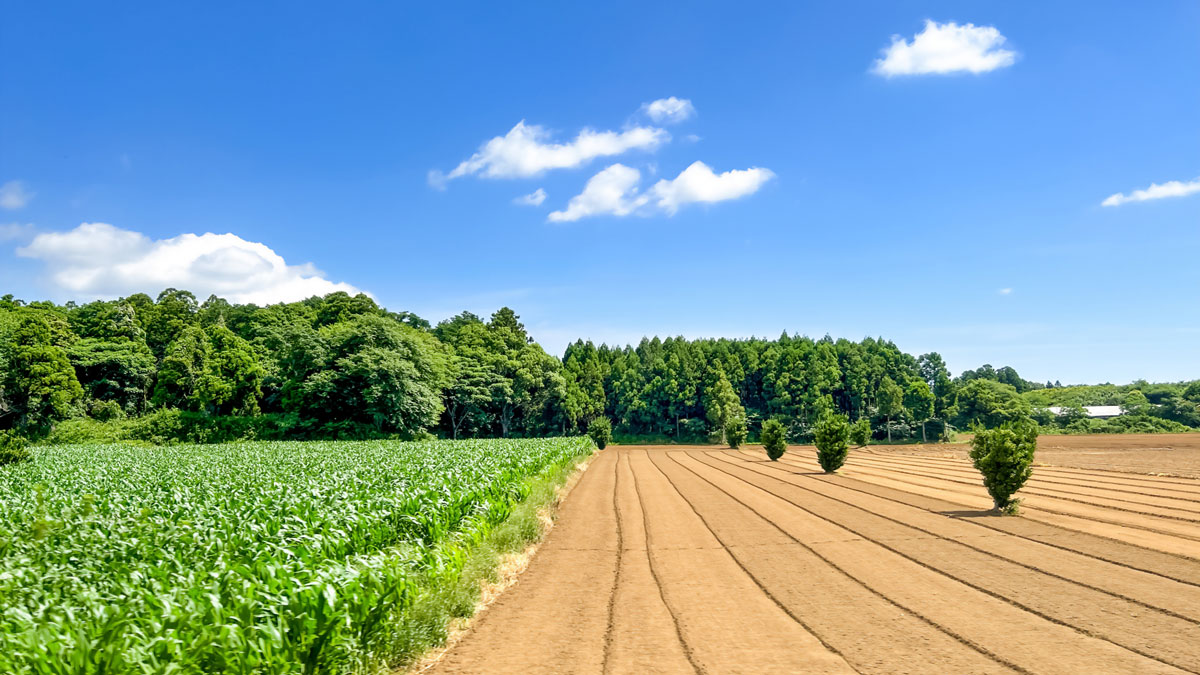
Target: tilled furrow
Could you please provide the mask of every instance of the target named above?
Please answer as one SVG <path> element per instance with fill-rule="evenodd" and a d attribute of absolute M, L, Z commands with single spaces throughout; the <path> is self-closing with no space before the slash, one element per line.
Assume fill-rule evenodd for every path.
<path fill-rule="evenodd" d="M 908 559 L 879 542 L 866 538 L 845 543 L 809 544 L 811 548 L 831 564 L 875 592 L 962 640 L 995 660 L 1029 672 L 1094 672 L 1098 669 L 1131 670 L 1141 672 L 1180 672 L 1177 668 L 1151 655 L 1143 654 L 1051 620 Z M 696 482 L 679 488 L 692 494 L 697 509 L 711 508 L 714 519 L 736 510 L 730 504 L 720 504 L 718 493 L 756 513 L 761 520 L 773 523 L 797 541 L 805 542 L 811 531 L 831 528 L 846 528 L 848 524 L 820 517 L 808 509 L 759 488 L 695 458 L 674 458 L 678 466 L 713 488 L 706 493 Z M 751 510 L 750 501 L 762 493 L 778 498 L 773 502 L 761 500 Z M 749 527 L 742 519 L 728 525 L 730 533 L 741 531 Z M 1004 626 L 1002 631 L 987 626 Z M 931 672 L 943 670 L 929 666 Z"/>

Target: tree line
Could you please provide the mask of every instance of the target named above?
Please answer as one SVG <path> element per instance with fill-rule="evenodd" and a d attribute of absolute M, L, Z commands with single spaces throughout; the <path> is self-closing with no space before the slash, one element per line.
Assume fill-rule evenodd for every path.
<path fill-rule="evenodd" d="M 580 340 L 568 346 L 561 360 L 538 346 L 512 310 L 504 307 L 486 319 L 466 312 L 434 325 L 411 313 L 387 311 L 367 296 L 341 293 L 267 306 L 231 304 L 213 295 L 203 302 L 187 291 L 166 289 L 154 299 L 144 294 L 78 305 L 0 298 L 0 429 L 59 442 L 124 439 L 209 441 L 242 438 L 365 438 L 382 436 L 507 437 L 582 433 L 596 419 L 611 423 L 615 436 L 687 441 L 723 439 L 729 430 L 757 437 L 766 421 L 777 420 L 790 441 L 811 441 L 817 422 L 835 412 L 877 439 L 939 439 L 951 428 L 993 427 L 1032 415 L 1048 392 L 1072 389 L 1026 382 L 1011 368 L 982 367 L 953 378 L 937 352 L 913 357 L 880 337 L 860 341 L 787 335 L 774 339 L 644 339 L 636 346 L 607 346 Z M 1200 387 L 1147 387 L 1150 397 L 1138 415 L 1177 425 L 1199 425 Z"/>

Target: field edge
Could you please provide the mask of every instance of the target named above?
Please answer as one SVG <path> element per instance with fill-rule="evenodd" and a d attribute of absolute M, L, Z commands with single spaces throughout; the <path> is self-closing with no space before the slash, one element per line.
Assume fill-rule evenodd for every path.
<path fill-rule="evenodd" d="M 487 534 L 481 543 L 471 550 L 457 583 L 449 587 L 431 588 L 417 600 L 409 614 L 419 621 L 419 628 L 433 628 L 436 632 L 426 634 L 426 640 L 415 639 L 411 644 L 415 648 L 406 654 L 395 655 L 390 668 L 395 675 L 414 675 L 432 668 L 471 628 L 488 608 L 518 581 L 557 520 L 558 509 L 586 471 L 595 455 L 595 450 L 588 454 L 578 455 L 529 479 L 529 496 L 514 506 L 511 514 Z"/>

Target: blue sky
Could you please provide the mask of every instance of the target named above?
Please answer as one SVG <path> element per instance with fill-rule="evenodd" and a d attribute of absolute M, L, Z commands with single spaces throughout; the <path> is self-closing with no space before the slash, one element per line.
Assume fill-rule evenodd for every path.
<path fill-rule="evenodd" d="M 790 332 L 841 337 L 885 336 L 910 353 L 939 350 L 955 372 L 982 364 L 1011 365 L 1029 379 L 1075 382 L 1191 379 L 1200 372 L 1200 3 L 1071 3 L 929 2 L 726 4 L 431 3 L 417 8 L 394 3 L 6 4 L 0 45 L 0 290 L 28 299 L 85 300 L 178 285 L 261 302 L 340 287 L 365 290 L 390 309 L 414 311 L 436 321 L 465 309 L 485 314 L 510 304 L 551 352 L 577 337 L 632 342 L 644 334 L 732 337 Z M 671 97 L 691 105 L 655 109 L 679 114 L 653 116 L 647 105 Z M 540 188 L 547 196 L 538 206 L 513 203 Z"/>

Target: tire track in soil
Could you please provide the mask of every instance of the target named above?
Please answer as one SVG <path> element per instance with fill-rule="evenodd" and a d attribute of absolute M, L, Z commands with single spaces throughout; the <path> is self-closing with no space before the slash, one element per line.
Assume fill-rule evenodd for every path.
<path fill-rule="evenodd" d="M 1033 603 L 1040 602 L 1039 596 L 1053 597 L 1058 604 L 1072 596 L 1070 590 L 1046 588 L 1060 582 L 1072 584 L 1189 623 L 1193 632 L 1200 623 L 1200 588 L 1113 566 L 1107 562 L 1075 553 L 1065 553 L 1028 540 L 1016 540 L 1003 536 L 982 536 L 967 523 L 904 504 L 899 504 L 873 496 L 847 495 L 839 480 L 842 476 L 810 476 L 799 482 L 768 477 L 816 494 L 873 517 L 973 551 L 972 555 L 982 556 L 1022 568 L 1025 572 L 1019 573 L 1001 568 L 993 571 L 991 576 L 1011 584 L 1015 589 L 992 589 L 1006 597 L 1028 595 Z M 1096 603 L 1081 599 L 1088 610 L 1118 616 L 1130 611 L 1130 607 L 1115 607 L 1106 612 Z M 953 558 L 953 548 L 943 548 L 942 554 L 932 550 L 918 550 L 934 567 L 943 554 Z M 903 536 L 896 533 L 886 538 L 901 545 L 920 540 L 917 536 Z M 1054 579 L 1054 583 L 1047 584 L 1044 579 L 1029 578 L 1029 572 Z M 722 470 L 708 461 L 714 453 L 705 453 L 698 460 Z M 748 472 L 763 474 L 750 465 L 740 468 Z M 969 569 L 962 572 L 972 577 L 982 575 Z M 1133 594 L 1140 594 L 1149 599 L 1137 598 Z M 1163 631 L 1174 630 L 1164 625 Z"/>
<path fill-rule="evenodd" d="M 994 644 L 979 647 L 1013 664 L 1016 668 L 1033 672 L 1095 672 L 1099 670 L 1127 672 L 1194 672 L 1159 658 L 1090 634 L 1064 622 L 1043 615 L 912 559 L 883 542 L 872 539 L 846 525 L 824 517 L 796 501 L 754 485 L 734 475 L 687 455 L 699 466 L 744 486 L 771 494 L 789 503 L 793 512 L 804 512 L 809 517 L 852 535 L 851 539 L 841 538 L 815 542 L 812 547 L 821 546 L 830 562 L 869 587 L 863 576 L 868 576 L 888 590 L 877 589 L 880 593 L 915 613 L 939 615 L 929 619 L 945 630 L 960 634 L 972 632 L 976 641 L 988 640 Z M 675 460 L 683 468 L 689 470 L 701 480 L 768 521 L 774 520 L 748 506 L 724 486 Z M 949 625 L 968 627 L 970 631 L 957 631 Z M 810 526 L 796 528 L 799 533 L 811 530 Z"/>
<path fill-rule="evenodd" d="M 1200 557 L 1200 534 L 1190 534 L 1196 530 L 1173 521 L 1162 521 L 1151 526 L 1139 523 L 1119 511 L 1108 518 L 1096 514 L 1112 510 L 1102 508 L 1088 509 L 1081 505 L 1071 513 L 1024 502 L 1021 509 L 1026 517 L 1053 524 L 1070 523 L 1066 528 L 1086 532 L 1104 532 L 1103 536 L 1150 548 L 1156 547 L 1146 543 L 1152 541 L 1157 542 L 1159 549 L 1190 558 Z M 901 491 L 935 495 L 961 505 L 986 511 L 992 508 L 991 499 L 984 496 L 981 484 L 978 492 L 950 489 L 944 486 L 862 471 L 850 463 L 842 468 L 847 475 L 881 485 L 902 485 Z M 811 468 L 811 473 L 823 473 L 816 464 L 797 464 L 790 459 L 781 463 L 800 468 Z"/>
<path fill-rule="evenodd" d="M 1104 561 L 1110 564 L 1192 586 L 1200 587 L 1200 567 L 1192 559 L 1088 533 L 1067 529 L 1057 525 L 1021 518 L 1000 517 L 991 512 L 967 512 L 957 511 L 962 504 L 908 492 L 847 476 L 841 485 L 844 489 L 884 499 L 946 516 L 971 525 L 1057 549 Z M 764 461 L 737 458 L 743 463 L 771 468 L 790 476 L 802 476 L 806 474 L 775 467 Z M 728 453 L 708 452 L 725 462 L 724 457 L 737 457 Z"/>
<path fill-rule="evenodd" d="M 1040 469 L 1035 467 L 1033 475 L 1022 490 L 1029 494 L 1070 495 L 1077 497 L 1092 497 L 1110 501 L 1168 509 L 1194 522 L 1200 522 L 1200 504 L 1193 498 L 1178 496 L 1166 496 L 1115 489 L 1102 489 L 1070 483 L 1048 480 L 1039 476 Z M 877 456 L 860 455 L 852 455 L 856 466 L 867 467 L 913 475 L 943 478 L 952 482 L 979 485 L 978 472 L 968 465 L 954 468 L 932 467 L 916 462 L 900 462 L 889 460 L 879 460 Z M 1142 498 L 1132 499 L 1110 496 L 1113 492 Z M 1069 490 L 1064 487 L 1077 488 Z"/>

